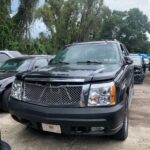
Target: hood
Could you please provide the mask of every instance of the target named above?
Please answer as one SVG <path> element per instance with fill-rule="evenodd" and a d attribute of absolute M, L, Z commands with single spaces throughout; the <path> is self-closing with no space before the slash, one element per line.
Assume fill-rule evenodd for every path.
<path fill-rule="evenodd" d="M 70 80 L 73 79 L 77 78 L 79 79 L 83 79 L 86 81 L 92 81 L 107 80 L 114 79 L 120 70 L 121 68 L 121 66 L 116 64 L 114 65 L 107 65 L 109 64 L 101 65 L 85 65 L 71 64 L 69 65 L 52 65 L 45 68 L 30 72 L 29 72 L 22 74 L 18 74 L 17 77 L 20 78 L 57 78 L 69 78 Z"/>
<path fill-rule="evenodd" d="M 16 72 L 6 72 L 0 71 L 0 80 L 2 80 L 16 75 Z"/>

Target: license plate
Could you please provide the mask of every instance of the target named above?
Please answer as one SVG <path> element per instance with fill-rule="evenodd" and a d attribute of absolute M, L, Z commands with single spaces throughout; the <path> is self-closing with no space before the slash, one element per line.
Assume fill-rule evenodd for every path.
<path fill-rule="evenodd" d="M 42 127 L 43 131 L 45 131 L 55 133 L 61 134 L 61 129 L 60 125 L 58 125 L 46 124 L 42 123 Z"/>

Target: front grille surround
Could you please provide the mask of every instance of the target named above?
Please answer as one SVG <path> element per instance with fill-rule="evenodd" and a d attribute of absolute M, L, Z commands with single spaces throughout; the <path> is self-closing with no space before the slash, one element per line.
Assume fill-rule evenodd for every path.
<path fill-rule="evenodd" d="M 83 101 L 83 85 L 64 85 L 59 84 L 59 86 L 55 86 L 50 84 L 51 83 L 47 84 L 43 85 L 44 84 L 36 83 L 24 82 L 23 91 L 23 96 L 22 100 L 25 102 L 39 105 L 50 106 L 71 106 L 80 106 L 81 101 Z"/>

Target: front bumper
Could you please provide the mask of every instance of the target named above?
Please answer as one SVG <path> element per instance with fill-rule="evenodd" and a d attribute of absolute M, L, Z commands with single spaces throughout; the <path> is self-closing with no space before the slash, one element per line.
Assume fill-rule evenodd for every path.
<path fill-rule="evenodd" d="M 11 98 L 10 103 L 10 112 L 12 116 L 15 120 L 19 122 L 33 127 L 42 130 L 41 122 L 42 123 L 57 125 L 60 125 L 63 134 L 85 134 L 108 135 L 112 135 L 118 132 L 121 128 L 123 124 L 125 108 L 125 101 L 124 101 L 117 105 L 113 107 L 93 108 L 85 107 L 87 108 L 52 108 L 41 106 L 25 103 Z M 94 131 L 91 129 L 99 127 L 102 129 L 94 130 Z"/>

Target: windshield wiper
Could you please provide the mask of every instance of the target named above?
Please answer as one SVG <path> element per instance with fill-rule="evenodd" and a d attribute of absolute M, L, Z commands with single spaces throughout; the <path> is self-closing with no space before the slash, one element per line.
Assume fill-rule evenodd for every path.
<path fill-rule="evenodd" d="M 0 70 L 0 72 L 16 72 L 16 70 Z"/>
<path fill-rule="evenodd" d="M 103 62 L 99 61 L 87 61 L 83 62 L 78 62 L 76 63 L 81 63 L 92 64 L 92 63 L 95 64 L 103 64 Z"/>
<path fill-rule="evenodd" d="M 53 64 L 66 64 L 66 65 L 70 63 L 67 62 L 60 61 Z"/>

